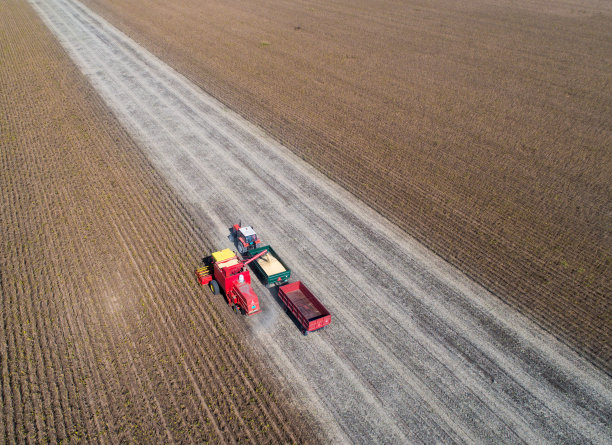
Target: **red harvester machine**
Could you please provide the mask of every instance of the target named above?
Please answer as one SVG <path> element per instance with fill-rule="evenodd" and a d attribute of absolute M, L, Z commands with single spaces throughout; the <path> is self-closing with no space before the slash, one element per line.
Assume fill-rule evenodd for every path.
<path fill-rule="evenodd" d="M 246 265 L 268 252 L 264 251 L 246 261 L 239 260 L 235 253 L 229 249 L 225 249 L 211 254 L 213 255 L 204 259 L 205 266 L 201 267 L 196 270 L 196 276 L 200 284 L 204 285 L 208 284 L 213 293 L 217 296 L 222 290 L 225 295 L 228 302 L 237 313 L 239 311 L 247 315 L 251 315 L 261 311 L 260 310 L 258 298 L 251 286 L 251 281 L 250 272 L 246 269 Z"/>

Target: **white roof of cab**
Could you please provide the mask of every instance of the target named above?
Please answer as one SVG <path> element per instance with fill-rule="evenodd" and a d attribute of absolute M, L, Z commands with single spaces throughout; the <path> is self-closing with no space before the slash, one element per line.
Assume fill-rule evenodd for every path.
<path fill-rule="evenodd" d="M 255 235 L 256 234 L 254 230 L 249 226 L 244 227 L 240 228 L 240 232 L 246 237 L 247 236 Z"/>

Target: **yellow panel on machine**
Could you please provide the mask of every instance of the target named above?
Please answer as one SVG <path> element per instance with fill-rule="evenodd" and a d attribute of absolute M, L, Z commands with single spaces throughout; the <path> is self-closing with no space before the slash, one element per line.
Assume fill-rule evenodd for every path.
<path fill-rule="evenodd" d="M 229 249 L 225 249 L 220 251 L 212 253 L 212 256 L 215 262 L 219 262 L 227 260 L 232 258 L 235 257 L 235 253 L 231 250 Z"/>

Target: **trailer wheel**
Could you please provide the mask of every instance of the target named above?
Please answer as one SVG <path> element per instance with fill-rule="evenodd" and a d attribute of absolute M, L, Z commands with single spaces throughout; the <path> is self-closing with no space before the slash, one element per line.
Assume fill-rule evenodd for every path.
<path fill-rule="evenodd" d="M 308 330 L 304 328 L 303 331 L 303 335 L 306 336 L 307 336 L 309 331 Z"/>
<path fill-rule="evenodd" d="M 210 288 L 214 295 L 218 295 L 219 293 L 219 285 L 217 281 L 216 280 L 212 280 L 209 285 Z"/>

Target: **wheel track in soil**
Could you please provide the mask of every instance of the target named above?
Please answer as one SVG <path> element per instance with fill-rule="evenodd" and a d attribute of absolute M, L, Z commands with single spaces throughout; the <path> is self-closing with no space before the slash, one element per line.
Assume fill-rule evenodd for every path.
<path fill-rule="evenodd" d="M 294 234 L 309 233 L 313 251 L 319 256 L 335 259 L 336 276 L 357 276 L 355 283 L 327 283 L 325 290 L 328 295 L 351 295 L 367 310 L 355 315 L 336 300 L 330 301 L 339 327 L 335 332 L 341 339 L 335 340 L 324 332 L 311 343 L 326 357 L 337 347 L 349 350 L 353 358 L 343 364 L 332 358 L 340 375 L 365 382 L 360 388 L 372 412 L 382 412 L 374 401 L 383 399 L 387 406 L 385 428 L 366 433 L 366 422 L 355 429 L 346 416 L 356 405 L 347 410 L 328 400 L 330 387 L 324 385 L 311 392 L 305 390 L 316 413 L 332 412 L 344 436 L 363 434 L 361 440 L 387 440 L 391 437 L 425 441 L 427 428 L 439 428 L 440 440 L 474 440 L 474 436 L 504 441 L 502 434 L 514 434 L 514 440 L 545 440 L 553 442 L 562 438 L 601 438 L 598 432 L 609 406 L 609 396 L 595 396 L 588 385 L 600 386 L 596 378 L 577 377 L 578 360 L 553 342 L 552 349 L 543 346 L 545 336 L 514 314 L 489 302 L 486 293 L 445 268 L 438 259 L 429 257 L 427 267 L 420 270 L 418 256 L 407 258 L 406 277 L 389 274 L 396 266 L 376 249 L 377 242 L 387 247 L 389 232 L 395 240 L 398 232 L 390 228 L 384 235 L 365 224 L 358 227 L 359 233 L 366 233 L 365 246 L 358 249 L 367 257 L 370 247 L 378 263 L 350 260 L 355 251 L 346 249 L 353 237 L 349 227 L 326 221 L 326 214 L 354 224 L 353 210 L 346 211 L 337 197 L 322 206 L 313 199 L 295 200 L 306 189 L 310 194 L 325 195 L 329 191 L 312 185 L 299 172 L 297 185 L 278 175 L 250 170 L 258 155 L 269 156 L 270 162 L 284 162 L 286 154 L 264 152 L 258 132 L 246 136 L 239 131 L 249 127 L 213 114 L 201 123 L 202 103 L 196 104 L 164 86 L 170 75 L 162 69 L 161 80 L 152 78 L 148 70 L 156 70 L 156 63 L 134 51 L 114 30 L 104 36 L 85 17 L 88 11 L 70 2 L 57 2 L 54 26 L 60 27 L 59 35 L 89 36 L 83 43 L 67 43 L 85 66 L 96 66 L 96 60 L 103 54 L 111 69 L 87 70 L 96 82 L 115 82 L 113 107 L 125 118 L 129 128 L 148 143 L 192 147 L 194 134 L 220 135 L 225 145 L 221 152 L 212 147 L 219 159 L 214 173 L 208 173 L 204 161 L 211 162 L 201 150 L 176 158 L 176 164 L 163 164 L 164 151 L 150 152 L 153 161 L 165 171 L 170 182 L 194 207 L 198 218 L 215 229 L 213 233 L 223 233 L 225 221 L 239 215 L 255 215 L 248 204 L 234 201 L 219 203 L 214 195 L 202 194 L 203 205 L 192 201 L 195 184 L 206 184 L 221 174 L 230 174 L 236 161 L 243 166 L 249 182 L 240 185 L 260 206 L 256 227 L 267 227 L 276 247 L 283 239 L 300 245 Z M 390 395 L 388 383 L 378 381 L 364 357 L 370 355 L 382 368 L 378 371 L 395 376 L 390 381 L 413 389 L 419 396 L 415 420 L 407 422 L 401 409 L 401 396 L 410 401 L 407 391 L 396 397 Z M 360 271 L 368 268 L 389 279 L 386 285 L 398 305 L 375 298 L 376 292 Z M 279 376 L 288 369 L 297 370 L 300 362 L 315 359 L 311 352 L 288 337 L 283 348 L 294 346 L 305 358 L 287 357 L 291 365 L 276 364 Z M 175 122 L 163 112 L 144 118 L 149 108 L 167 110 L 178 103 L 183 106 L 183 131 L 174 130 Z M 366 313 L 385 326 L 393 327 L 390 338 L 364 327 L 359 317 Z M 287 223 L 282 228 L 268 215 L 279 211 L 278 202 L 295 207 L 300 213 L 284 214 Z M 293 374 L 302 385 L 316 380 L 323 370 L 320 366 Z M 314 265 L 292 253 L 290 264 L 301 264 L 300 274 L 316 282 L 315 273 L 306 271 Z M 527 366 L 533 355 L 537 360 L 539 370 L 553 365 L 553 377 L 543 379 Z M 569 399 L 555 391 L 553 383 L 560 378 L 576 391 Z M 61 30 L 62 8 L 67 8 L 76 20 L 75 26 Z M 271 335 L 257 331 L 257 321 L 248 322 L 261 342 L 275 342 Z M 592 409 L 583 405 L 573 406 L 573 402 L 584 396 L 596 402 Z M 100 37 L 105 45 L 89 51 L 80 46 L 89 44 Z M 378 357 L 376 350 L 385 350 L 388 343 L 404 349 L 401 355 L 392 349 Z M 272 312 L 277 310 L 275 299 L 263 293 L 263 298 Z M 274 327 L 287 335 L 292 334 L 289 326 L 284 322 Z M 271 358 L 280 345 L 274 345 L 263 354 Z M 240 145 L 255 148 L 255 154 L 240 151 Z M 144 93 L 156 97 L 153 105 L 142 98 Z M 217 245 L 226 242 L 221 235 L 211 236 Z M 437 406 L 438 416 L 428 414 L 428 406 Z M 123 71 L 112 69 L 119 59 L 124 64 Z M 414 347 L 399 340 L 405 336 L 414 341 Z M 133 81 L 129 88 L 120 86 L 123 79 Z M 219 141 L 199 139 L 196 143 L 211 144 Z M 389 245 L 388 252 L 398 251 L 398 245 Z M 269 190 L 257 188 L 258 181 L 264 183 Z M 501 353 L 504 342 L 513 348 Z M 362 342 L 362 350 L 351 347 L 357 342 Z M 388 227 L 375 216 L 370 216 L 383 227 Z M 181 79 L 174 87 L 186 88 Z M 509 327 L 517 320 L 520 330 Z M 205 212 L 199 211 L 199 205 L 209 206 Z M 427 293 L 432 290 L 433 301 L 428 301 Z M 313 173 L 314 177 L 326 185 L 325 180 Z M 502 387 L 494 390 L 493 381 Z M 407 245 L 401 241 L 400 252 Z M 501 340 L 509 334 L 511 341 Z M 351 199 L 338 192 L 342 199 Z"/>

